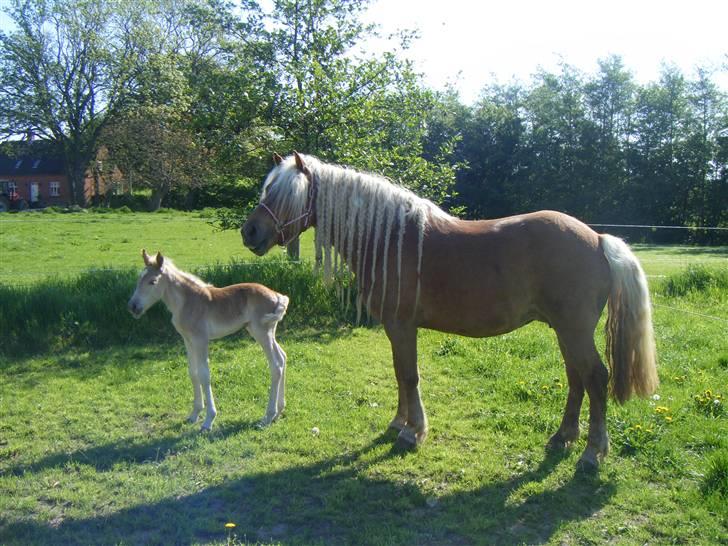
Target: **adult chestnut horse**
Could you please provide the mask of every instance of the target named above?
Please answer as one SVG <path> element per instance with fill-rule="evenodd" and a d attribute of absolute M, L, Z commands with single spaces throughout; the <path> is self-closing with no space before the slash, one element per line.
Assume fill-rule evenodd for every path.
<path fill-rule="evenodd" d="M 399 396 L 398 410 L 390 426 L 400 431 L 397 443 L 412 447 L 424 441 L 429 426 L 420 396 L 417 360 L 417 329 L 421 327 L 473 337 L 493 336 L 511 331 L 537 319 L 554 328 L 566 366 L 569 390 L 561 426 L 547 443 L 550 448 L 566 447 L 578 438 L 580 410 L 585 390 L 590 399 L 588 443 L 579 463 L 594 468 L 607 453 L 606 407 L 608 388 L 616 402 L 623 403 L 633 395 L 652 395 L 658 384 L 649 296 L 645 275 L 633 253 L 623 241 L 609 235 L 599 235 L 575 218 L 550 210 L 492 220 L 464 221 L 449 215 L 431 203 L 381 177 L 325 163 L 313 157 L 296 154 L 285 159 L 274 156 L 276 164 L 264 182 L 260 203 L 241 228 L 244 244 L 259 256 L 277 244 L 283 245 L 309 227 L 316 227 L 316 250 L 327 278 L 346 265 L 356 278 L 359 301 L 375 319 L 380 320 L 391 343 Z M 608 307 L 606 356 L 612 372 L 610 376 L 594 344 L 594 331 L 607 300 Z"/>

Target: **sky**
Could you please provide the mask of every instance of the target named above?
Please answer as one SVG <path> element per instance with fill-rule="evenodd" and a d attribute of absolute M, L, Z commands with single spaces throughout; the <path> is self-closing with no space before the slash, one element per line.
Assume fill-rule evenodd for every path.
<path fill-rule="evenodd" d="M 728 1 L 722 0 L 562 0 L 375 0 L 366 15 L 367 21 L 378 23 L 384 33 L 403 28 L 419 30 L 420 37 L 407 53 L 430 87 L 442 89 L 448 84 L 454 85 L 465 103 L 472 103 L 485 85 L 496 82 L 506 83 L 514 79 L 526 82 L 541 68 L 556 72 L 561 61 L 565 62 L 587 73 L 596 73 L 598 59 L 614 54 L 620 56 L 637 81 L 642 84 L 659 79 L 662 63 L 674 64 L 687 76 L 692 76 L 696 66 L 715 67 L 728 64 Z M 724 91 L 728 91 L 728 66 L 712 78 Z"/>
<path fill-rule="evenodd" d="M 596 73 L 598 59 L 614 54 L 619 55 L 640 84 L 658 80 L 662 63 L 674 64 L 687 76 L 692 76 L 697 65 L 718 68 L 728 65 L 728 0 L 511 0 L 374 0 L 364 16 L 366 21 L 379 24 L 383 35 L 401 29 L 417 30 L 420 36 L 406 53 L 431 88 L 440 89 L 453 84 L 466 104 L 475 101 L 484 86 L 494 83 L 506 83 L 514 79 L 526 82 L 541 68 L 556 72 L 560 62 L 565 62 L 587 73 Z M 728 67 L 713 75 L 713 81 L 728 93 Z M 374 40 L 367 47 L 375 53 L 386 47 Z M 0 13 L 0 29 L 8 30 L 9 20 Z M 7 5 L 8 0 L 0 0 L 0 8 Z"/>

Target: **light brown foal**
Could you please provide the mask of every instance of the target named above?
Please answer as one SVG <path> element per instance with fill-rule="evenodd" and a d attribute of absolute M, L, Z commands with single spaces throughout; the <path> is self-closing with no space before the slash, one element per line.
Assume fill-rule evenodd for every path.
<path fill-rule="evenodd" d="M 139 277 L 136 289 L 128 304 L 128 310 L 138 319 L 144 312 L 161 299 L 172 314 L 172 323 L 184 341 L 187 353 L 189 373 L 193 388 L 194 399 L 192 412 L 187 419 L 191 423 L 196 422 L 201 411 L 206 408 L 206 417 L 201 427 L 203 431 L 210 430 L 217 413 L 211 387 L 208 353 L 209 341 L 229 335 L 245 328 L 262 347 L 269 363 L 271 379 L 271 385 L 266 413 L 260 422 L 260 426 L 267 426 L 280 416 L 285 406 L 285 377 L 286 355 L 275 339 L 277 325 L 286 313 L 289 298 L 262 285 L 253 283 L 243 283 L 220 288 L 207 284 L 195 276 L 177 269 L 171 261 L 158 253 L 153 259 L 142 249 L 145 267 Z"/>
<path fill-rule="evenodd" d="M 275 245 L 285 243 L 312 225 L 316 227 L 317 255 L 322 256 L 325 275 L 331 276 L 331 255 L 337 268 L 337 254 L 356 278 L 360 300 L 372 316 L 381 321 L 391 344 L 399 395 L 398 410 L 390 425 L 399 430 L 399 444 L 415 446 L 424 440 L 429 426 L 420 396 L 417 360 L 417 329 L 421 327 L 475 337 L 492 336 L 509 332 L 537 319 L 554 328 L 565 361 L 569 392 L 561 425 L 547 445 L 562 448 L 578 439 L 580 411 L 585 391 L 590 398 L 588 442 L 579 463 L 586 467 L 596 467 L 609 449 L 606 421 L 608 385 L 613 398 L 621 404 L 634 394 L 645 396 L 653 393 L 658 384 L 649 295 L 645 276 L 636 258 L 624 242 L 609 235 L 599 235 L 577 219 L 558 212 L 544 211 L 494 220 L 466 221 L 449 216 L 435 205 L 377 176 L 346 169 L 295 153 L 285 160 L 279 157 L 264 184 L 260 205 L 252 212 L 241 230 L 245 245 L 260 256 Z M 611 378 L 594 344 L 594 330 L 608 301 L 606 356 L 611 368 Z"/>

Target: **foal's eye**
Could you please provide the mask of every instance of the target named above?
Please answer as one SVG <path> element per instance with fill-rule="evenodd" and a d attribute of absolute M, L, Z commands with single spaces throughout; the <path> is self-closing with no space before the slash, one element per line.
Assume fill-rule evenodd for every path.
<path fill-rule="evenodd" d="M 149 284 L 154 285 L 156 285 L 158 283 L 158 279 L 153 279 L 149 281 Z"/>

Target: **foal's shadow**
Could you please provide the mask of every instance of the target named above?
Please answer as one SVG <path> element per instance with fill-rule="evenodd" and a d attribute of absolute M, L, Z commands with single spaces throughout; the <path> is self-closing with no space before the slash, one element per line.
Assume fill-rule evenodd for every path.
<path fill-rule="evenodd" d="M 255 421 L 243 421 L 218 425 L 209 432 L 201 432 L 198 424 L 190 424 L 181 420 L 179 426 L 173 426 L 163 435 L 141 442 L 131 439 L 124 439 L 102 445 L 65 452 L 52 453 L 35 462 L 25 465 L 15 465 L 4 469 L 0 468 L 0 476 L 4 473 L 15 475 L 26 473 L 38 473 L 48 469 L 62 467 L 70 463 L 77 463 L 92 466 L 98 472 L 106 472 L 119 463 L 135 464 L 158 463 L 169 457 L 195 448 L 200 441 L 214 442 L 244 432 L 258 429 L 259 421 Z"/>

